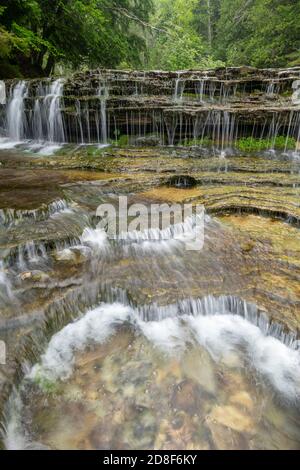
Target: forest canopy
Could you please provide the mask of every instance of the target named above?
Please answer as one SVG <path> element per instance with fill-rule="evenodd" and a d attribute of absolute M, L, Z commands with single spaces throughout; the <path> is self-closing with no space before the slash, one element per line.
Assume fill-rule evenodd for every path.
<path fill-rule="evenodd" d="M 60 71 L 98 67 L 177 70 L 188 68 L 202 68 L 226 65 L 249 65 L 263 67 L 300 65 L 300 0 L 50 0 L 0 0 L 0 73 L 2 77 L 51 75 Z"/>

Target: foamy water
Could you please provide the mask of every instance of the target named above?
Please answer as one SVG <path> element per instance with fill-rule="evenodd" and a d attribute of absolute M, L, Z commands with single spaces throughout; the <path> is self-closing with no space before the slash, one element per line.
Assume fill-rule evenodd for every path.
<path fill-rule="evenodd" d="M 128 322 L 137 329 L 155 346 L 170 355 L 179 353 L 185 350 L 188 344 L 195 343 L 205 348 L 216 362 L 226 362 L 234 361 L 238 364 L 244 364 L 256 370 L 272 387 L 282 398 L 296 402 L 300 399 L 300 350 L 293 350 L 276 338 L 265 334 L 259 327 L 238 315 L 227 314 L 201 315 L 185 315 L 166 318 L 160 321 L 143 321 L 140 317 L 139 312 L 131 307 L 117 303 L 115 304 L 106 304 L 88 312 L 84 317 L 67 326 L 52 338 L 45 353 L 41 359 L 41 363 L 34 366 L 29 375 L 32 380 L 37 376 L 44 376 L 51 380 L 66 379 L 72 374 L 75 354 L 83 350 L 90 344 L 100 344 L 108 339 L 116 330 L 116 326 Z"/>
<path fill-rule="evenodd" d="M 115 235 L 114 239 L 110 239 L 106 231 L 101 228 L 91 229 L 93 228 L 86 228 L 81 237 L 81 242 L 93 248 L 99 253 L 108 252 L 111 246 L 111 242 L 118 243 L 122 248 L 125 254 L 130 254 L 155 253 L 159 254 L 164 253 L 169 253 L 184 248 L 195 247 L 195 242 L 197 243 L 197 247 L 202 248 L 204 241 L 204 224 L 208 224 L 210 217 L 201 215 L 187 217 L 182 223 L 171 225 L 164 229 L 157 228 L 138 231 L 138 230 L 123 232 L 119 235 Z"/>

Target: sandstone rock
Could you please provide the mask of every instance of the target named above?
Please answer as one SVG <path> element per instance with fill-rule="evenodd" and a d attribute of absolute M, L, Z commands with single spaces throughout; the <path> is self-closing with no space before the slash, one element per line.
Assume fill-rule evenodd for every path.
<path fill-rule="evenodd" d="M 192 380 L 188 379 L 180 383 L 175 386 L 171 400 L 171 404 L 173 408 L 177 410 L 184 411 L 192 415 L 199 414 L 201 411 L 201 390 L 198 384 Z"/>
<path fill-rule="evenodd" d="M 34 271 L 21 273 L 20 275 L 20 279 L 23 281 L 25 281 L 29 280 L 33 282 L 40 282 L 44 283 L 49 282 L 50 278 L 47 274 L 41 271 L 36 270 Z"/>
<path fill-rule="evenodd" d="M 222 425 L 222 424 L 215 422 L 208 417 L 206 418 L 206 424 L 211 434 L 211 438 L 212 444 L 214 449 L 219 450 L 247 450 L 249 447 L 247 441 L 243 435 L 237 432 L 232 429 Z"/>
<path fill-rule="evenodd" d="M 229 405 L 225 406 L 215 406 L 212 411 L 208 418 L 210 422 L 219 424 L 226 427 L 238 432 L 242 432 L 252 434 L 254 430 L 255 423 L 252 417 L 244 413 L 238 408 L 234 406 Z"/>
<path fill-rule="evenodd" d="M 160 140 L 158 137 L 154 136 L 147 136 L 145 137 L 140 137 L 136 139 L 136 145 L 140 146 L 141 147 L 152 147 L 160 145 Z"/>
<path fill-rule="evenodd" d="M 240 391 L 242 392 L 238 392 L 230 398 L 230 403 L 247 410 L 250 412 L 254 411 L 255 404 L 249 393 L 245 391 Z"/>

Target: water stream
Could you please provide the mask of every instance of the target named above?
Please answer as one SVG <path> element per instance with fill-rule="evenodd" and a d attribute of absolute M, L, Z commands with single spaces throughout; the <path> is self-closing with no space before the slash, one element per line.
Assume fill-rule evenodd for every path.
<path fill-rule="evenodd" d="M 290 86 L 295 74 L 262 70 L 259 78 L 230 76 L 230 68 L 221 76 L 212 75 L 212 71 L 172 74 L 106 71 L 78 75 L 71 79 L 28 81 L 0 84 L 1 107 L 0 190 L 0 340 L 6 343 L 7 363 L 0 367 L 0 445 L 6 449 L 203 449 L 300 449 L 300 345 L 299 336 L 300 220 L 299 197 L 300 180 L 299 141 L 299 109 L 279 95 L 281 88 Z M 148 218 L 152 205 L 189 204 L 206 208 L 201 214 L 191 213 L 181 221 L 171 217 L 169 224 L 146 228 L 138 224 L 128 229 L 134 215 L 120 210 L 120 195 Z M 100 204 L 118 217 L 117 230 L 113 237 L 97 209 Z M 268 148 L 241 152 L 238 146 L 240 139 L 268 140 Z M 186 248 L 196 239 L 202 243 L 195 251 Z"/>

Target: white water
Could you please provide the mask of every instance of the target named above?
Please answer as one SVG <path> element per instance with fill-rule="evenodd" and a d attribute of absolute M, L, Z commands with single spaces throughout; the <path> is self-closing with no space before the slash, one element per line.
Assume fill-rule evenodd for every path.
<path fill-rule="evenodd" d="M 29 220 L 31 219 L 35 221 L 44 220 L 50 216 L 54 216 L 62 212 L 69 210 L 68 202 L 62 199 L 57 199 L 48 205 L 39 209 L 33 210 L 28 210 L 4 209 L 0 209 L 0 225 L 8 226 L 19 223 L 25 220 Z"/>
<path fill-rule="evenodd" d="M 0 142 L 0 149 L 10 149 L 22 142 L 33 140 L 28 148 L 42 155 L 50 155 L 60 148 L 57 144 L 62 144 L 70 140 L 83 144 L 91 144 L 106 145 L 112 135 L 113 127 L 118 130 L 118 118 L 113 111 L 106 109 L 110 83 L 103 82 L 95 91 L 100 103 L 99 108 L 94 110 L 87 101 L 75 100 L 76 113 L 73 124 L 70 115 L 65 123 L 62 112 L 64 83 L 61 78 L 53 82 L 42 81 L 37 87 L 29 82 L 20 81 L 12 88 L 8 102 L 6 120 L 1 124 L 8 140 Z M 235 147 L 237 138 L 249 136 L 243 120 L 230 111 L 230 97 L 235 95 L 236 89 L 224 82 L 219 89 L 214 81 L 206 77 L 198 77 L 193 78 L 199 109 L 200 111 L 204 100 L 214 104 L 218 94 L 222 104 L 228 103 L 228 107 L 203 110 L 192 115 L 177 112 L 179 108 L 175 106 L 175 112 L 167 115 L 163 112 L 150 110 L 144 113 L 139 110 L 125 110 L 123 135 L 145 137 L 150 132 L 162 142 L 170 145 L 179 144 L 194 140 L 197 147 L 208 146 L 207 139 L 212 141 L 213 149 L 219 152 L 225 152 Z M 287 138 L 292 137 L 299 142 L 300 136 L 300 114 L 298 106 L 291 112 L 290 125 L 286 113 L 274 112 L 273 121 L 264 123 L 253 122 L 253 137 L 271 140 L 270 150 L 274 150 L 275 137 L 283 135 Z M 171 98 L 172 104 L 181 104 L 186 99 L 183 95 L 187 80 L 182 72 L 178 72 L 174 92 Z M 270 80 L 265 85 L 266 94 L 272 95 L 278 92 L 278 83 Z M 296 80 L 292 102 L 295 106 L 299 104 L 299 88 Z M 0 81 L 0 97 L 5 95 L 5 83 Z M 26 112 L 24 106 L 30 85 L 30 95 Z M 300 155 L 298 150 L 293 156 Z"/>
<path fill-rule="evenodd" d="M 7 138 L 0 138 L 0 150 L 9 150 L 13 149 L 19 145 L 23 143 L 23 141 L 12 141 L 11 139 Z"/>
<path fill-rule="evenodd" d="M 220 300 L 220 309 L 211 314 L 192 314 L 191 310 L 186 314 L 179 316 L 168 317 L 159 321 L 145 321 L 141 318 L 140 311 L 119 303 L 113 304 L 104 304 L 86 313 L 84 317 L 64 328 L 52 338 L 45 353 L 41 358 L 41 362 L 33 367 L 26 378 L 34 380 L 44 378 L 51 380 L 66 379 L 72 374 L 76 352 L 82 351 L 89 345 L 94 343 L 101 344 L 116 332 L 116 326 L 128 321 L 134 328 L 138 328 L 147 339 L 167 354 L 179 354 L 184 351 L 190 342 L 200 345 L 206 349 L 214 360 L 229 365 L 245 365 L 256 370 L 259 375 L 278 393 L 281 398 L 287 401 L 297 402 L 300 398 L 300 352 L 290 348 L 275 337 L 268 335 L 257 326 L 239 315 L 234 315 L 228 311 L 222 313 L 222 300 Z M 217 298 L 214 305 L 218 305 Z"/>
<path fill-rule="evenodd" d="M 55 144 L 53 145 L 44 145 L 38 149 L 37 153 L 40 155 L 45 156 L 49 156 L 53 155 L 59 150 L 62 148 L 62 145 Z"/>
<path fill-rule="evenodd" d="M 0 259 L 0 301 L 4 303 L 4 304 L 13 300 L 13 296 L 11 284 L 8 278 L 4 268 L 3 262 Z"/>
<path fill-rule="evenodd" d="M 154 228 L 141 231 L 135 230 L 123 232 L 119 235 L 114 235 L 114 238 L 110 239 L 106 231 L 101 228 L 94 229 L 86 227 L 81 237 L 81 241 L 82 245 L 87 245 L 92 248 L 96 253 L 106 254 L 113 251 L 113 247 L 109 241 L 117 241 L 123 248 L 125 253 L 132 249 L 133 253 L 150 252 L 159 254 L 165 252 L 170 253 L 175 250 L 185 247 L 195 249 L 194 243 L 201 249 L 204 242 L 204 225 L 210 220 L 209 216 L 205 216 L 204 213 L 186 217 L 182 223 L 171 225 L 164 229 Z"/>
<path fill-rule="evenodd" d="M 63 92 L 63 80 L 59 79 L 50 84 L 49 94 L 45 97 L 44 101 L 47 112 L 48 117 L 47 121 L 48 127 L 47 142 L 64 142 L 65 140 L 63 121 L 60 107 L 61 103 L 60 102 Z"/>
<path fill-rule="evenodd" d="M 101 306 L 90 311 L 81 319 L 74 323 L 68 325 L 51 339 L 48 349 L 41 359 L 41 366 L 37 365 L 33 367 L 28 376 L 33 379 L 45 373 L 47 377 L 56 378 L 67 378 L 72 372 L 72 368 L 74 360 L 74 355 L 76 351 L 84 350 L 89 344 L 94 343 L 101 344 L 108 337 L 114 333 L 116 324 L 121 324 L 132 315 L 132 311 L 130 307 L 119 304 Z"/>
<path fill-rule="evenodd" d="M 183 80 L 181 80 L 181 74 L 182 73 L 178 72 L 178 76 L 176 80 L 175 81 L 174 101 L 175 103 L 179 103 L 183 100 L 183 96 L 185 85 L 185 81 Z"/>
<path fill-rule="evenodd" d="M 15 85 L 13 91 L 12 96 L 8 105 L 7 115 L 8 135 L 11 140 L 18 142 L 23 140 L 26 136 L 26 119 L 24 109 L 24 100 L 27 95 L 28 91 L 28 87 L 25 81 L 21 81 Z"/>
<path fill-rule="evenodd" d="M 11 95 L 7 108 L 7 138 L 0 138 L 0 149 L 7 150 L 20 146 L 24 150 L 33 152 L 46 156 L 51 155 L 61 148 L 62 144 L 65 142 L 64 125 L 61 110 L 61 99 L 63 92 L 63 80 L 60 79 L 55 81 L 45 88 L 39 87 L 38 91 L 42 96 L 35 99 L 31 122 L 27 122 L 25 110 L 25 100 L 28 95 L 28 83 L 24 81 L 20 81 L 12 88 Z"/>
<path fill-rule="evenodd" d="M 0 80 L 0 105 L 5 105 L 6 103 L 6 86 L 4 81 Z"/>
<path fill-rule="evenodd" d="M 109 250 L 109 244 L 108 237 L 106 233 L 103 229 L 97 229 L 85 228 L 85 229 L 81 237 L 81 242 L 85 245 L 87 245 L 96 250 L 96 252 L 103 252 L 107 250 Z"/>
<path fill-rule="evenodd" d="M 107 126 L 106 101 L 107 103 L 108 93 L 108 89 L 106 85 L 103 85 L 99 87 L 100 110 L 101 120 L 101 143 L 105 145 L 108 143 Z"/>

